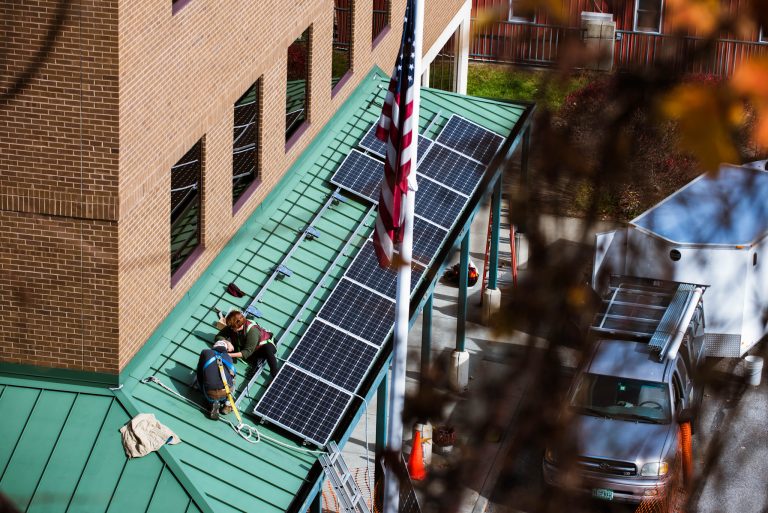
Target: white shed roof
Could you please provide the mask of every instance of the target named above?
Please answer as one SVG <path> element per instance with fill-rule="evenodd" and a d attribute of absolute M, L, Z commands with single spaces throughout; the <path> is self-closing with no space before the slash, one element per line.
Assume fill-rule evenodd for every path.
<path fill-rule="evenodd" d="M 630 224 L 642 228 L 674 242 L 697 244 L 730 245 L 748 245 L 761 238 L 768 229 L 768 172 L 754 167 L 745 167 L 730 165 L 722 165 L 718 173 L 711 175 L 702 175 L 658 204 L 634 219 Z"/>

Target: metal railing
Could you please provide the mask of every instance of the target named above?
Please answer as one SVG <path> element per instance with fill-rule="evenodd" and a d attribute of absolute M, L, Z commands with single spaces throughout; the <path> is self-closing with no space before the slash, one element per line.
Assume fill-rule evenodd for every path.
<path fill-rule="evenodd" d="M 492 24 L 480 30 L 473 26 L 472 30 L 474 35 L 470 47 L 470 58 L 476 60 L 497 62 L 548 66 L 554 64 L 558 56 L 559 45 L 569 38 L 578 38 L 581 30 L 577 28 L 530 23 L 520 23 L 505 21 L 500 21 Z"/>
<path fill-rule="evenodd" d="M 649 68 L 663 61 L 678 71 L 716 75 L 726 77 L 732 75 L 736 67 L 744 60 L 755 55 L 768 55 L 768 45 L 764 43 L 727 39 L 710 40 L 691 36 L 681 37 L 663 34 L 650 34 L 618 30 L 614 55 L 614 67 L 621 70 Z"/>
<path fill-rule="evenodd" d="M 756 55 L 768 55 L 768 43 L 727 39 L 710 40 L 691 36 L 682 37 L 665 34 L 653 34 L 617 29 L 614 53 L 614 70 L 642 69 L 652 67 L 663 62 L 678 71 L 725 76 L 730 76 L 741 61 Z M 473 37 L 470 47 L 470 59 L 480 61 L 541 66 L 552 66 L 557 61 L 560 45 L 580 39 L 581 29 L 577 27 L 567 27 L 542 24 L 499 21 L 479 29 L 473 19 Z"/>

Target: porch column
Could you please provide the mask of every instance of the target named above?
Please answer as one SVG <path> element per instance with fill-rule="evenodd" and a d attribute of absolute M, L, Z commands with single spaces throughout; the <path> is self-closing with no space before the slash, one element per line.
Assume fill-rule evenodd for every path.
<path fill-rule="evenodd" d="M 424 305 L 422 315 L 422 333 L 420 383 L 423 383 L 424 376 L 428 373 L 431 362 L 431 348 L 432 326 L 433 293 L 430 293 Z"/>
<path fill-rule="evenodd" d="M 458 392 L 463 392 L 466 388 L 468 384 L 468 364 L 469 356 L 465 349 L 466 327 L 466 319 L 468 299 L 468 273 L 470 238 L 469 230 L 468 229 L 461 243 L 461 248 L 459 268 L 459 290 L 457 324 L 456 344 L 456 348 L 452 355 L 450 378 L 450 383 L 453 389 Z"/>
<path fill-rule="evenodd" d="M 315 497 L 310 504 L 309 513 L 322 513 L 322 493 L 323 487 L 322 484 Z"/>
<path fill-rule="evenodd" d="M 467 90 L 468 63 L 469 59 L 470 33 L 470 14 L 471 10 L 464 9 L 465 15 L 464 15 L 456 33 L 454 53 L 455 58 L 454 91 L 460 94 L 466 94 Z"/>
<path fill-rule="evenodd" d="M 422 65 L 423 70 L 421 78 L 421 86 L 427 88 L 425 87 L 430 87 L 430 76 L 431 62 Z"/>
<path fill-rule="evenodd" d="M 520 218 L 517 226 L 516 231 L 526 235 L 527 231 L 527 218 L 529 210 L 528 205 L 530 194 L 528 171 L 528 164 L 530 148 L 530 126 L 523 134 L 521 153 L 520 172 L 520 186 L 523 193 L 523 201 L 521 207 L 523 210 L 523 214 Z"/>
<path fill-rule="evenodd" d="M 388 383 L 389 375 L 387 374 L 382 380 L 377 390 L 376 409 L 375 455 L 376 464 L 374 466 L 375 472 L 374 479 L 374 483 L 383 483 L 384 478 L 383 467 L 379 463 L 386 447 L 387 439 L 388 409 Z M 375 498 L 375 503 L 380 505 L 383 500 L 383 496 Z"/>
<path fill-rule="evenodd" d="M 502 188 L 502 177 L 499 177 L 492 194 L 491 209 L 492 215 L 491 238 L 490 252 L 488 264 L 488 285 L 484 293 L 482 300 L 482 313 L 483 323 L 487 325 L 492 317 L 500 310 L 500 305 L 501 293 L 497 286 L 498 276 L 498 265 L 501 210 Z"/>

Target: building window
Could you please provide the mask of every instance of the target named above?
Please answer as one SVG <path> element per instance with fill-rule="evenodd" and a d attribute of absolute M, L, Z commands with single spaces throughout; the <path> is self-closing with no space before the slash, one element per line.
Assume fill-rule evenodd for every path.
<path fill-rule="evenodd" d="M 391 4 L 391 0 L 373 0 L 372 25 L 372 40 L 375 45 L 377 41 L 377 38 L 385 32 L 385 29 L 390 25 Z"/>
<path fill-rule="evenodd" d="M 171 275 L 175 274 L 201 242 L 202 196 L 201 192 L 202 178 L 202 140 L 200 140 L 171 168 L 171 214 L 170 218 L 171 236 Z"/>
<path fill-rule="evenodd" d="M 308 120 L 309 96 L 310 46 L 311 31 L 309 27 L 288 49 L 286 105 L 286 141 Z"/>
<path fill-rule="evenodd" d="M 178 12 L 189 3 L 190 3 L 191 0 L 172 0 L 172 14 L 176 14 Z"/>
<path fill-rule="evenodd" d="M 353 0 L 334 0 L 334 11 L 332 69 L 332 82 L 331 86 L 334 93 L 341 88 L 340 82 L 351 69 L 352 65 L 352 36 Z"/>
<path fill-rule="evenodd" d="M 635 8 L 635 31 L 651 33 L 661 33 L 661 21 L 663 6 L 663 0 L 637 0 Z"/>
<path fill-rule="evenodd" d="M 233 172 L 232 195 L 233 206 L 236 208 L 238 200 L 248 191 L 255 189 L 260 179 L 260 151 L 259 142 L 260 138 L 261 98 L 262 79 L 258 79 L 234 105 L 233 150 Z"/>
<path fill-rule="evenodd" d="M 509 0 L 509 10 L 508 17 L 509 21 L 520 23 L 535 23 L 535 5 L 529 0 Z"/>

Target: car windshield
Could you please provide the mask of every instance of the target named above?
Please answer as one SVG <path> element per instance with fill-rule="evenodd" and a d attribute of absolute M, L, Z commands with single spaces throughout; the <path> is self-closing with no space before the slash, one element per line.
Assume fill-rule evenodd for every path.
<path fill-rule="evenodd" d="M 670 419 L 670 408 L 669 389 L 665 383 L 643 381 L 595 374 L 584 373 L 578 383 L 571 398 L 571 406 L 580 413 L 611 418 L 634 421 L 658 423 L 668 423 Z"/>

